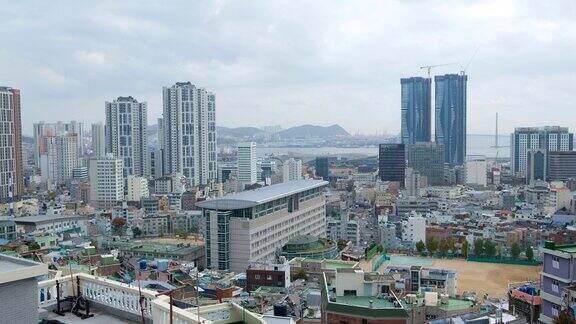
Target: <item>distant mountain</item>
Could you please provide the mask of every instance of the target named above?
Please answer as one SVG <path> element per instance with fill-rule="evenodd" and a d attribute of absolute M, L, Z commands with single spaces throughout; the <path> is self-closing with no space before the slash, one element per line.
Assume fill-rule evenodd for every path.
<path fill-rule="evenodd" d="M 250 138 L 255 136 L 259 134 L 263 134 L 266 132 L 258 128 L 252 127 L 242 127 L 232 128 L 217 126 L 217 133 L 218 137 L 227 137 L 246 138 Z"/>
<path fill-rule="evenodd" d="M 311 125 L 307 124 L 307 125 L 298 126 L 289 128 L 281 131 L 277 133 L 277 136 L 283 139 L 298 138 L 319 138 L 342 137 L 346 137 L 350 135 L 345 129 L 338 125 L 325 126 L 321 126 Z"/>

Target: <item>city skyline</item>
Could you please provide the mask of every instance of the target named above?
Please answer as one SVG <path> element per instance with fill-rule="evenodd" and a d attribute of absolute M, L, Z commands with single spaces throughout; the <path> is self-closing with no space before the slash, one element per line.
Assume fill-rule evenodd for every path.
<path fill-rule="evenodd" d="M 494 127 L 494 113 L 500 112 L 501 133 L 511 133 L 514 127 L 556 124 L 558 120 L 567 120 L 562 126 L 576 128 L 571 108 L 576 100 L 570 89 L 574 79 L 574 63 L 568 54 L 575 51 L 570 16 L 575 8 L 572 2 L 557 5 L 486 1 L 445 5 L 428 2 L 388 2 L 365 5 L 315 3 L 302 12 L 298 3 L 279 5 L 260 3 L 245 5 L 228 2 L 197 4 L 181 4 L 177 13 L 154 2 L 136 6 L 133 2 L 99 4 L 37 5 L 36 10 L 43 12 L 42 18 L 34 17 L 18 3 L 5 4 L 7 19 L 0 24 L 4 39 L 11 45 L 0 52 L 0 67 L 3 72 L 2 83 L 21 89 L 23 96 L 23 133 L 30 136 L 32 124 L 41 120 L 52 122 L 54 111 L 87 124 L 105 120 L 101 107 L 105 101 L 118 96 L 133 96 L 149 103 L 149 117 L 152 121 L 162 114 L 162 86 L 187 79 L 219 94 L 218 124 L 232 127 L 275 125 L 280 120 L 283 127 L 299 125 L 303 115 L 310 124 L 326 125 L 339 124 L 353 134 L 400 133 L 400 88 L 397 79 L 427 75 L 419 66 L 457 62 L 461 64 L 436 68 L 431 74 L 459 73 L 464 66 L 469 77 L 468 106 L 469 132 L 473 134 L 491 134 Z M 416 11 L 428 13 L 418 25 L 400 18 L 405 14 Z M 177 36 L 183 32 L 189 35 L 185 40 Z M 547 115 L 538 114 L 543 107 L 547 110 Z M 62 14 L 51 15 L 55 9 Z"/>

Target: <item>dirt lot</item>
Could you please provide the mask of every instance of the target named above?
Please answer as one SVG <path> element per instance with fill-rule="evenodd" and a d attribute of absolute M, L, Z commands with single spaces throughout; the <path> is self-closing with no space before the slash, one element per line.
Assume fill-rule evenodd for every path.
<path fill-rule="evenodd" d="M 496 296 L 501 297 L 506 295 L 508 283 L 532 280 L 539 280 L 542 266 L 532 266 L 512 265 L 489 263 L 470 262 L 462 260 L 433 259 L 433 267 L 449 269 L 458 271 L 459 280 L 458 281 L 458 289 L 459 293 L 466 291 L 475 291 L 479 297 L 486 293 L 491 296 Z"/>
<path fill-rule="evenodd" d="M 542 266 L 530 266 L 499 264 L 493 263 L 470 262 L 459 259 L 440 259 L 413 257 L 397 256 L 393 256 L 392 261 L 384 263 L 380 268 L 381 272 L 386 266 L 391 264 L 402 265 L 419 265 L 430 267 L 453 270 L 458 271 L 458 292 L 461 293 L 465 291 L 474 291 L 479 297 L 485 294 L 495 297 L 505 297 L 508 283 L 518 282 L 530 280 L 539 280 Z M 360 266 L 366 271 L 372 271 L 372 261 L 361 261 Z M 377 260 L 377 256 L 372 260 Z"/>

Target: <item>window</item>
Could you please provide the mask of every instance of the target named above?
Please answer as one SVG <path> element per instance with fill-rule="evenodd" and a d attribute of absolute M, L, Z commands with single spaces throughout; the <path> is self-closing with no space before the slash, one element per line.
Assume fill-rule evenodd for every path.
<path fill-rule="evenodd" d="M 257 280 L 261 279 L 260 278 L 260 275 L 258 274 L 257 274 L 253 277 Z"/>
<path fill-rule="evenodd" d="M 267 280 L 270 280 L 268 281 L 272 280 L 272 275 L 267 275 Z"/>
<path fill-rule="evenodd" d="M 553 257 L 552 264 L 553 268 L 558 269 L 560 268 L 559 259 L 558 257 Z"/>
<path fill-rule="evenodd" d="M 557 317 L 559 316 L 560 306 L 558 305 L 552 305 L 552 306 L 551 310 L 552 314 L 553 317 Z"/>
<path fill-rule="evenodd" d="M 559 293 L 559 288 L 558 283 L 557 281 L 553 281 L 551 285 L 551 288 L 554 293 Z"/>

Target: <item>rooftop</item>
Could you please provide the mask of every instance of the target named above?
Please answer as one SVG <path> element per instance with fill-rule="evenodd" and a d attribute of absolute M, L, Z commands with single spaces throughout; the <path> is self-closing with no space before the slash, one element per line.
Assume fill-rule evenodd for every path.
<path fill-rule="evenodd" d="M 558 245 L 557 245 L 553 242 L 545 242 L 544 248 L 546 249 L 558 251 L 573 254 L 571 253 L 576 253 L 576 244 Z"/>
<path fill-rule="evenodd" d="M 228 195 L 224 197 L 205 201 L 197 203 L 197 206 L 207 209 L 225 210 L 249 208 L 271 201 L 308 190 L 325 186 L 329 183 L 322 180 L 297 180 L 263 187 L 256 189 Z"/>
<path fill-rule="evenodd" d="M 58 214 L 54 215 L 47 215 L 27 216 L 14 218 L 14 222 L 17 224 L 28 223 L 44 223 L 62 220 L 68 220 L 66 219 L 73 220 L 87 218 L 86 216 L 76 215 L 67 215 Z"/>
<path fill-rule="evenodd" d="M 377 309 L 387 309 L 391 308 L 391 309 L 395 308 L 393 302 L 392 302 L 385 298 L 378 298 L 375 296 L 359 296 L 350 295 L 346 296 L 335 296 L 336 300 L 335 303 L 349 305 L 353 306 L 370 308 Z M 369 304 L 372 303 L 372 306 Z"/>
<path fill-rule="evenodd" d="M 48 273 L 48 269 L 47 265 L 15 257 L 9 256 L 4 254 L 0 254 L 0 284 L 26 279 L 38 276 L 46 275 Z"/>

